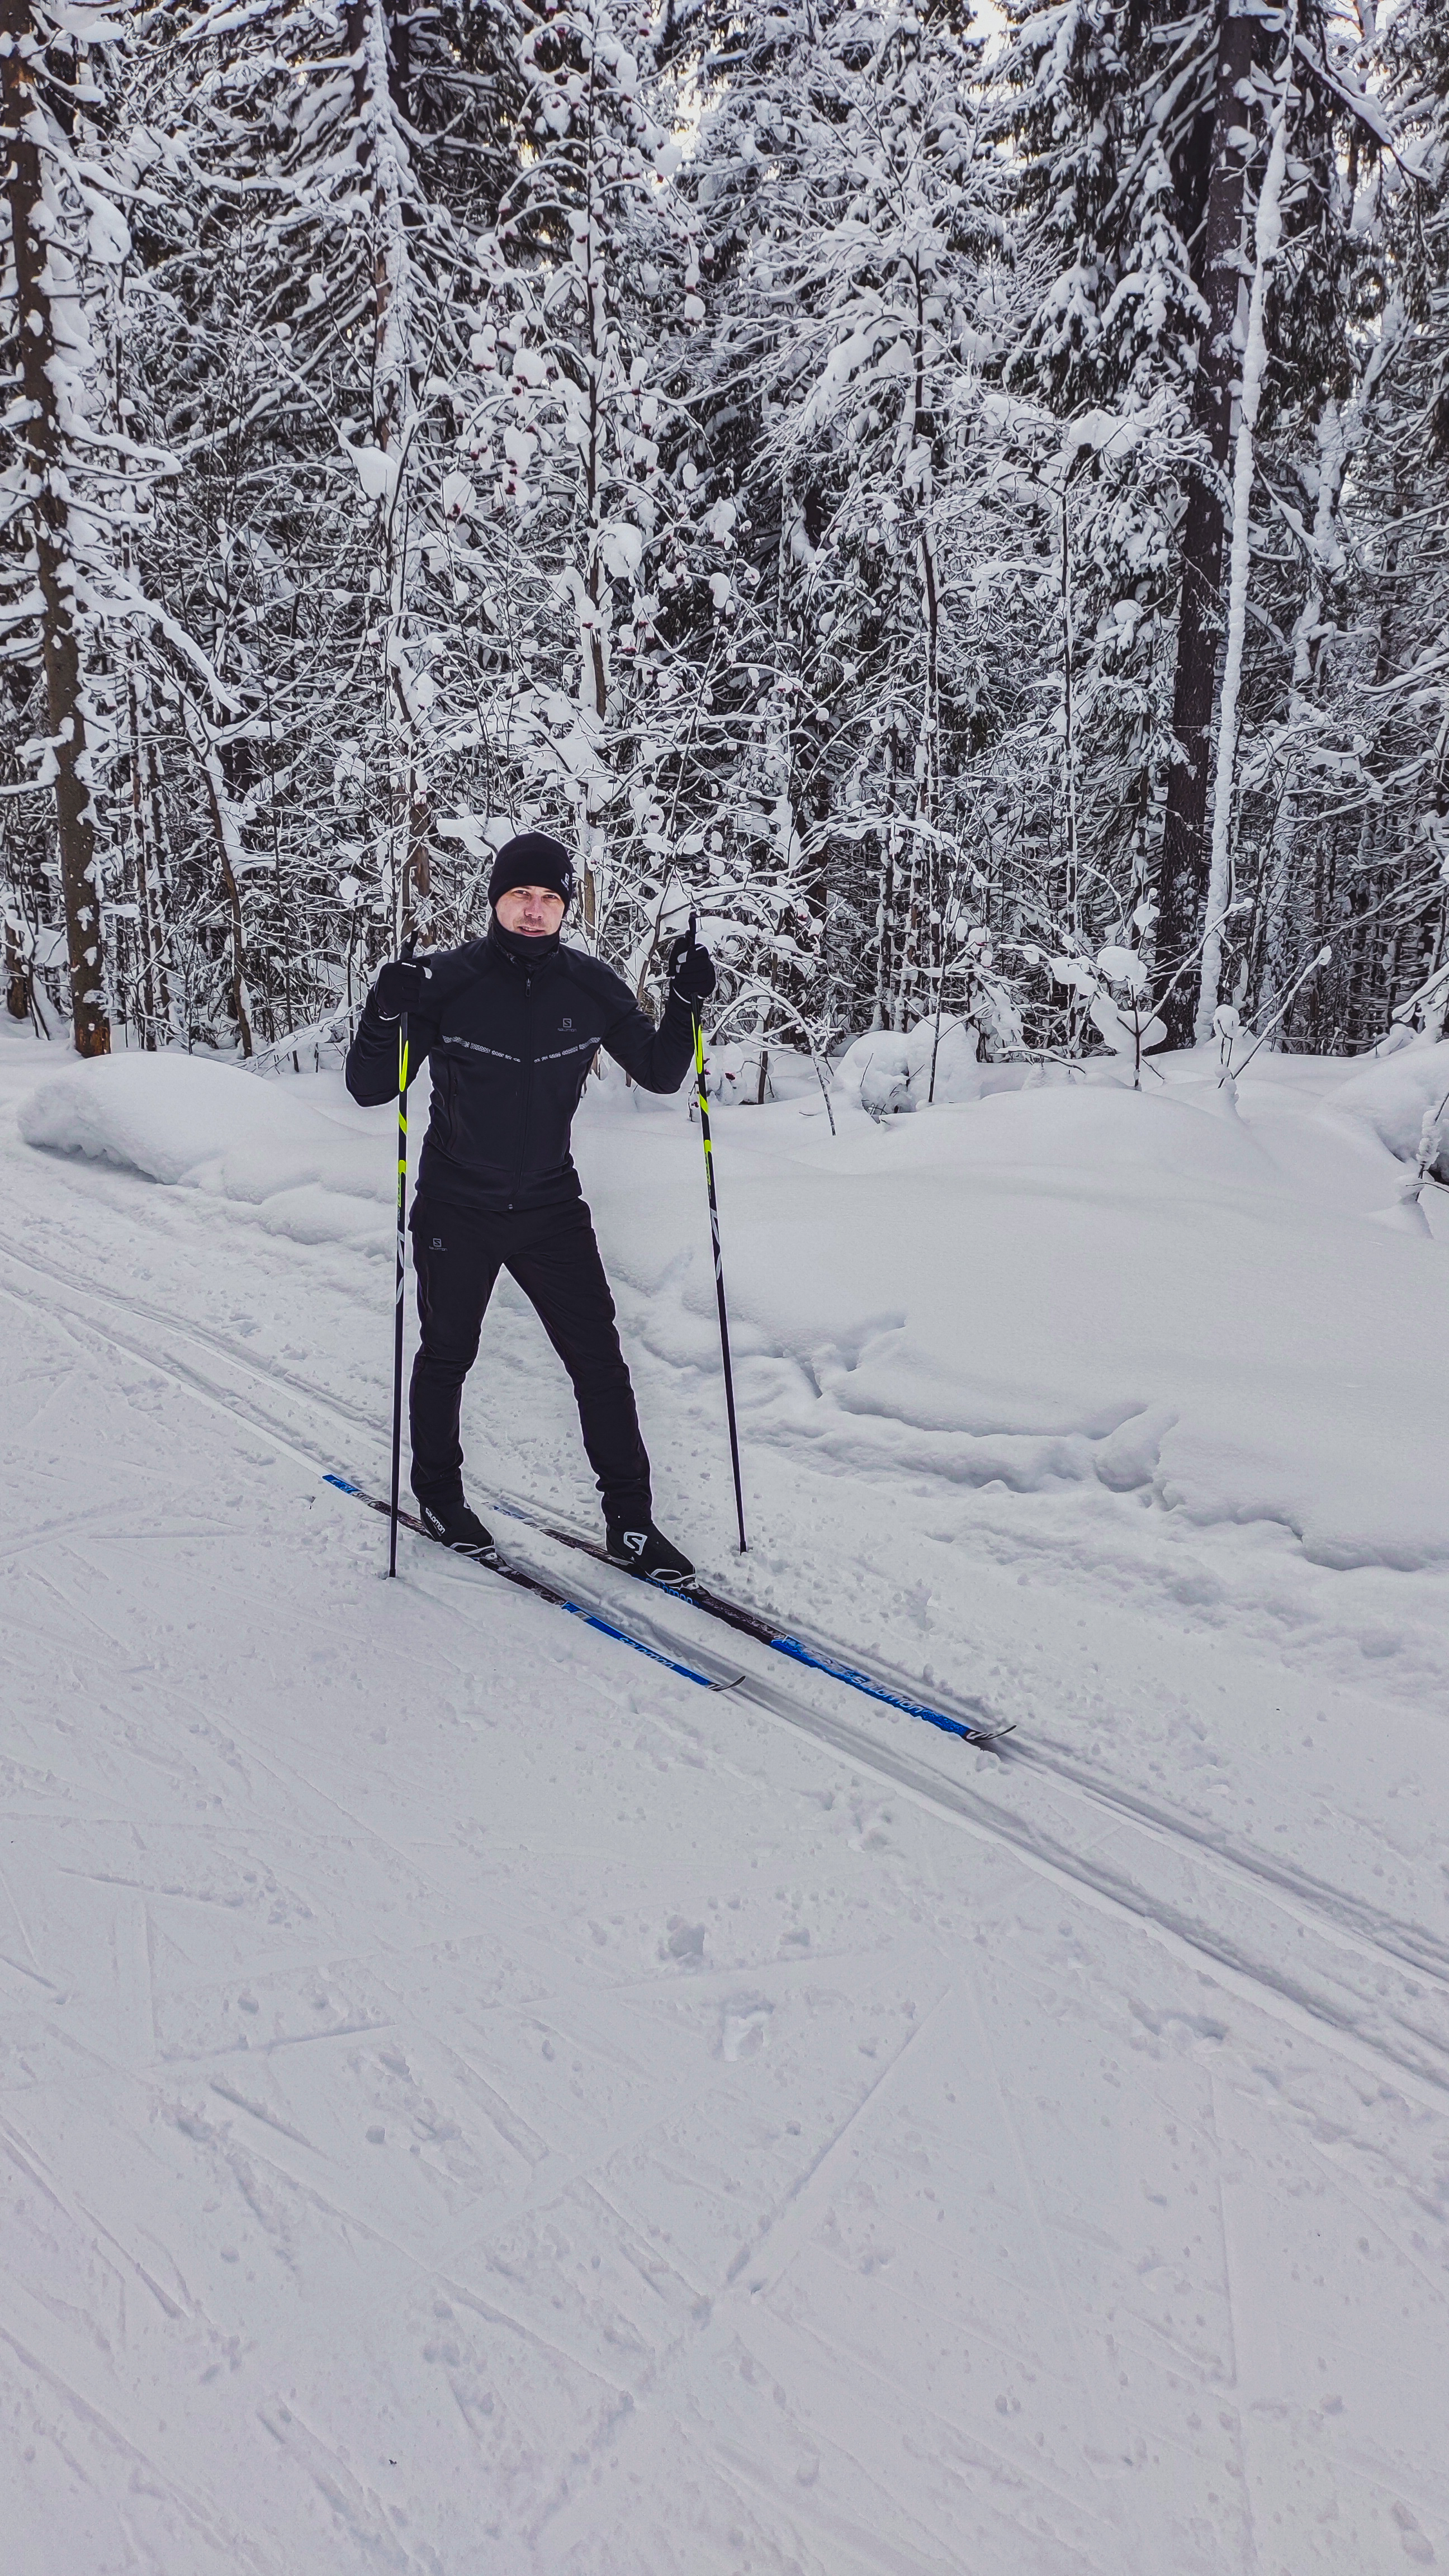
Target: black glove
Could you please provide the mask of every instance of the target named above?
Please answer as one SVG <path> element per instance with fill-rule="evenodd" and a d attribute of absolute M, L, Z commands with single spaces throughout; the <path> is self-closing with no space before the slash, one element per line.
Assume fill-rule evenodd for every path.
<path fill-rule="evenodd" d="M 687 934 L 677 938 L 670 949 L 667 967 L 670 989 L 692 1008 L 697 1008 L 712 996 L 716 985 L 716 972 L 710 953 L 697 942 L 693 926 Z"/>
<path fill-rule="evenodd" d="M 379 1017 L 386 1021 L 396 1020 L 404 1012 L 413 1012 L 421 1007 L 424 1000 L 426 982 L 430 979 L 430 968 L 406 957 L 389 962 L 381 969 L 371 996 Z"/>

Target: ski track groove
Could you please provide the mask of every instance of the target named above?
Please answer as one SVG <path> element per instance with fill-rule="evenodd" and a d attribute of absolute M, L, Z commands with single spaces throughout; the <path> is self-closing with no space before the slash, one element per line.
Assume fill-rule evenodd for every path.
<path fill-rule="evenodd" d="M 1110 2457 L 1112 2448 L 1103 2431 L 1093 2381 L 1082 2352 L 1081 2341 L 1041 2205 L 1041 2196 L 1002 2074 L 987 2022 L 974 1991 L 965 1980 L 958 1982 L 957 1993 L 975 2029 L 996 2104 L 1002 2132 L 1009 2144 L 1045 2276 L 1049 2280 L 1091 2435 L 1091 2449 L 1102 2462 Z M 1111 2515 L 1122 2551 L 1121 2576 L 1144 2576 L 1141 2534 L 1127 2521 L 1131 2502 L 1119 2482 L 1114 2482 L 1104 2516 Z"/>
<path fill-rule="evenodd" d="M 1200 1970 L 1203 1964 L 1241 1997 L 1373 2073 L 1390 2066 L 1420 2104 L 1442 2114 L 1449 2091 L 1449 2045 L 1411 2028 L 1409 2049 L 1360 2033 L 1353 2011 L 1313 1993 L 1284 1969 L 1272 1970 L 1254 1961 L 1228 1933 L 1217 1932 L 1170 1902 L 1158 1904 L 1128 1876 L 1078 1852 L 856 1725 L 797 1700 L 773 1680 L 749 1675 L 747 1697 L 771 1713 L 988 1844 L 1013 1849 L 1024 1865 L 1105 1912 L 1128 1919 L 1158 1945 Z M 1111 1790 L 1034 1745 L 985 1756 L 992 1763 L 1029 1770 L 1103 1811 L 1115 1821 L 1248 1885 L 1302 1925 L 1400 1977 L 1408 1973 L 1449 1989 L 1449 1948 L 1429 1932 L 1333 1892 L 1333 1907 L 1324 1908 L 1318 1886 L 1266 1858 L 1223 1849 L 1198 1828 L 1126 1790 Z M 282 1368 L 259 1362 L 204 1325 L 181 1322 L 164 1308 L 95 1283 L 0 1236 L 0 1255 L 105 1310 L 114 1309 L 200 1347 L 265 1391 L 280 1380 L 302 1404 L 377 1439 L 372 1419 Z M 234 1392 L 216 1387 L 169 1348 L 163 1358 L 94 1315 L 49 1303 L 47 1313 L 77 1341 L 77 1326 L 231 1422 L 284 1447 L 309 1474 L 325 1472 L 336 1460 Z M 1378 1928 L 1362 1931 L 1342 1919 L 1341 1906 Z M 23 1291 L 0 1279 L 0 1292 L 24 1307 Z M 1381 2000 L 1359 1995 L 1353 2000 L 1365 2010 Z"/>
<path fill-rule="evenodd" d="M 1389 1915 L 1303 1871 L 1284 1866 L 1269 1855 L 1243 1852 L 1206 1820 L 1189 1821 L 1140 1792 L 1102 1783 L 1059 1744 L 1004 1739 L 994 1756 L 1010 1768 L 1027 1769 L 1070 1788 L 1109 1816 L 1256 1880 L 1300 1906 L 1304 1915 L 1332 1936 L 1358 1941 L 1384 1964 L 1432 1979 L 1449 1992 L 1449 1945 L 1423 1927 Z M 111 1288 L 101 1288 L 0 1238 L 0 1252 L 23 1266 L 42 1271 L 65 1286 L 195 1341 L 265 1389 L 279 1380 L 305 1404 L 376 1440 L 374 1417 L 279 1366 L 263 1365 L 226 1337 L 199 1323 L 181 1323 L 164 1309 Z M 299 1447 L 272 1417 L 244 1406 L 188 1371 L 184 1363 L 168 1352 L 168 1367 L 187 1389 L 229 1418 L 292 1446 L 299 1462 L 315 1470 L 322 1453 Z M 153 1354 L 92 1323 L 136 1359 L 159 1367 Z M 916 1691 L 926 1687 L 910 1675 L 901 1675 L 902 1685 Z"/>
<path fill-rule="evenodd" d="M 216 2551 L 216 2566 L 249 2567 L 258 2576 L 285 2576 L 279 2564 L 257 2541 L 171 2473 L 95 2399 L 30 2345 L 9 2321 L 0 2315 L 0 2337 L 26 2369 L 63 2401 L 77 2421 L 88 2425 L 130 2463 L 138 2484 L 149 2481 L 149 2493 L 167 2497 L 190 2527 Z M 70 2355 L 66 2369 L 84 2368 L 87 2357 Z M 10 2295 L 24 2302 L 27 2294 L 11 2283 Z M 46 2336 L 54 2332 L 54 2319 L 44 2318 Z"/>
<path fill-rule="evenodd" d="M 1234 2424 L 1234 2458 L 1237 2483 L 1241 2493 L 1248 2576 L 1261 2567 L 1253 2499 L 1253 2483 L 1240 2358 L 1240 2291 L 1236 2285 L 1232 2225 L 1227 2205 L 1216 2071 L 1209 2068 L 1207 2096 L 1214 2137 L 1219 2149 L 1216 2177 L 1216 2198 L 1223 2257 L 1223 2279 L 1232 2368 L 1231 2399 Z"/>

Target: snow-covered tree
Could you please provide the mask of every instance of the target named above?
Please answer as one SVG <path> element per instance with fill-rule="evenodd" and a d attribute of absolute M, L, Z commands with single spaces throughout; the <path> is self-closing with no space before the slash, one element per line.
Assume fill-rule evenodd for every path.
<path fill-rule="evenodd" d="M 73 1010 L 78 1043 L 202 1043 L 255 1052 L 340 1020 L 402 931 L 455 940 L 480 928 L 489 853 L 512 828 L 544 820 L 579 850 L 587 935 L 649 992 L 663 941 L 694 908 L 728 962 L 719 1024 L 752 1048 L 951 1020 L 988 1049 L 1081 1052 L 1161 1012 L 1178 1039 L 1225 1003 L 1296 1043 L 1359 1044 L 1397 1007 L 1432 1022 L 1445 978 L 1444 545 L 1446 39 L 1430 0 L 1400 0 L 1374 21 L 1313 0 L 1007 0 L 1005 41 L 981 40 L 963 0 L 667 0 L 158 0 L 104 22 L 90 0 L 2 0 L 5 121 L 0 726 L 7 1007 Z"/>
<path fill-rule="evenodd" d="M 1161 903 L 1156 940 L 1172 1034 L 1187 1038 L 1199 1013 L 1199 951 L 1208 943 L 1207 977 L 1239 979 L 1263 945 L 1223 938 L 1230 904 L 1261 873 L 1262 845 L 1238 852 L 1239 791 L 1255 740 L 1290 688 L 1293 653 L 1224 655 L 1234 450 L 1264 191 L 1278 131 L 1281 150 L 1255 360 L 1262 416 L 1244 463 L 1237 555 L 1241 617 L 1253 623 L 1252 565 L 1289 546 L 1294 586 L 1313 573 L 1301 535 L 1305 484 L 1318 486 L 1323 422 L 1350 394 L 1355 253 L 1347 166 L 1378 154 L 1382 127 L 1355 53 L 1360 31 L 1318 0 L 1219 0 L 1206 12 L 1169 0 L 1126 0 L 1126 5 L 1021 12 L 1007 68 L 1025 197 L 1053 254 L 1037 319 L 1016 368 L 1061 415 L 1103 404 L 1128 421 L 1155 412 L 1159 433 L 1139 450 L 1149 486 L 1138 515 L 1156 530 L 1156 590 L 1139 583 L 1131 593 L 1155 645 L 1165 620 L 1174 631 L 1171 658 L 1154 649 L 1140 674 L 1156 704 L 1141 739 L 1146 768 L 1124 779 L 1123 812 L 1161 813 L 1152 866 Z M 1215 759 L 1225 673 L 1242 708 L 1221 764 Z"/>
<path fill-rule="evenodd" d="M 153 535 L 226 690 L 224 699 L 173 689 L 160 712 L 177 773 L 202 789 L 169 800 L 191 935 L 178 944 L 185 1026 L 203 1036 L 217 1016 L 243 1050 L 335 1005 L 405 924 L 461 936 L 471 877 L 435 829 L 457 783 L 472 804 L 481 741 L 469 585 L 453 561 L 459 518 L 454 383 L 467 366 L 470 302 L 488 287 L 497 196 L 513 165 L 499 134 L 512 95 L 492 60 L 504 11 L 408 12 L 385 0 L 277 0 L 252 10 L 177 7 L 167 12 L 165 70 L 144 135 L 155 154 L 157 207 L 147 235 L 140 398 L 167 424 L 187 469 Z M 203 114 L 177 98 L 182 62 Z M 217 930 L 229 953 L 218 985 Z"/>
<path fill-rule="evenodd" d="M 979 132 L 979 52 L 955 9 L 932 7 L 901 12 L 848 8 L 711 18 L 695 75 L 708 99 L 691 186 L 718 250 L 718 355 L 707 415 L 714 472 L 744 494 L 743 535 L 756 575 L 747 658 L 758 685 L 741 805 L 771 818 L 779 861 L 798 871 L 827 970 L 814 995 L 820 1026 L 905 1025 L 938 999 L 949 943 L 966 939 L 961 787 L 985 683 L 960 553 L 974 411 L 1001 326 L 1001 179 Z"/>

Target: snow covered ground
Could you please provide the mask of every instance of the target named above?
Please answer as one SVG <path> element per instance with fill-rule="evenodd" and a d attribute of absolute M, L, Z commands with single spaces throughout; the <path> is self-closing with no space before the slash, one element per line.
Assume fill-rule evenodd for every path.
<path fill-rule="evenodd" d="M 1100 1083 L 1010 1092 L 875 1123 L 843 1100 L 832 1139 L 816 1089 L 721 1115 L 718 1151 L 753 1549 L 735 1561 L 697 1137 L 682 1105 L 593 1090 L 577 1142 L 637 1376 L 661 1513 L 720 1582 L 1019 1724 L 1000 1753 L 976 1752 L 803 1673 L 782 1715 L 701 1689 L 411 1540 L 389 1586 L 381 1524 L 321 1479 L 385 1474 L 391 1272 L 388 1116 L 353 1109 L 333 1073 L 272 1081 L 172 1058 L 79 1069 L 7 1028 L 0 1040 L 5 1825 L 0 1883 L 0 2363 L 8 2563 L 25 2575 L 276 2576 L 787 2576 L 1357 2576 L 1449 2563 L 1449 1400 L 1443 1387 L 1449 1223 L 1403 1210 L 1404 1163 L 1439 1071 L 1423 1049 L 1367 1069 L 1257 1057 L 1233 1116 L 1199 1058 L 1135 1096 Z M 503 1288 L 464 1415 L 475 1499 L 508 1491 L 592 1525 L 568 1393 L 528 1308 Z M 574 1580 L 595 1570 L 530 1538 L 533 1561 Z M 595 1597 L 632 1612 L 639 1590 L 600 1570 Z M 662 1607 L 681 1642 L 706 1638 L 698 1613 Z"/>

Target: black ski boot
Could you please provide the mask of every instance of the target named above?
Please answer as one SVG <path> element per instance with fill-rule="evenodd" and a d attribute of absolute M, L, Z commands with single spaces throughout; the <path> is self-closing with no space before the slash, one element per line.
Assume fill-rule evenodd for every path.
<path fill-rule="evenodd" d="M 496 1560 L 497 1551 L 494 1539 L 465 1501 L 460 1496 L 456 1501 L 440 1506 L 420 1501 L 419 1514 L 425 1529 L 434 1540 L 455 1551 L 483 1562 Z"/>
<path fill-rule="evenodd" d="M 631 1526 L 622 1521 L 606 1521 L 606 1551 L 610 1560 L 645 1578 L 676 1587 L 687 1586 L 695 1580 L 695 1567 L 680 1549 L 663 1537 L 650 1519 Z"/>

